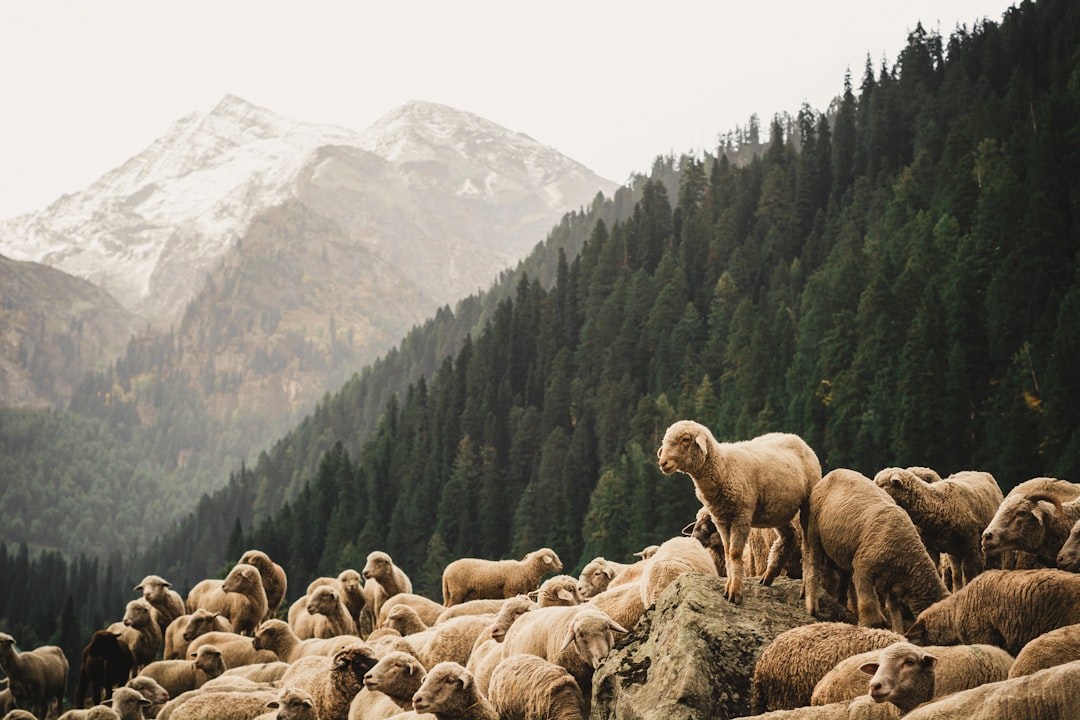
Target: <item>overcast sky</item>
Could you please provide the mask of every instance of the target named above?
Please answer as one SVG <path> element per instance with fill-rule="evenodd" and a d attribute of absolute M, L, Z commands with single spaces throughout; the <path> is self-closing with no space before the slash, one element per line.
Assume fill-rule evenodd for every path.
<path fill-rule="evenodd" d="M 982 17 L 998 21 L 1013 3 L 1002 0 L 850 0 L 743 2 L 724 0 L 491 0 L 304 0 L 187 0 L 180 2 L 133 0 L 16 0 L 0 3 L 0 219 L 44 208 L 62 194 L 79 190 L 148 146 L 184 114 L 210 109 L 228 92 L 293 119 L 363 130 L 387 111 L 411 99 L 438 102 L 472 112 L 553 147 L 617 183 L 648 169 L 656 155 L 714 149 L 717 136 L 758 113 L 766 129 L 774 112 L 796 112 L 804 101 L 821 111 L 840 90 L 848 68 L 858 84 L 868 54 L 877 68 L 883 60 L 891 67 L 916 22 L 947 37 L 961 24 L 970 28 Z"/>

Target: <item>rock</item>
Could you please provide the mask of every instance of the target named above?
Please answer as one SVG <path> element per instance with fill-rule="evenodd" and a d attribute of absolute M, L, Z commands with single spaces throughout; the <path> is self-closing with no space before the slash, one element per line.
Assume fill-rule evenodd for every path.
<path fill-rule="evenodd" d="M 724 596 L 724 579 L 700 574 L 684 574 L 667 588 L 628 634 L 617 644 L 594 675 L 591 720 L 719 720 L 748 714 L 754 665 L 763 650 L 780 632 L 816 621 L 805 610 L 799 596 L 801 581 L 781 577 L 768 587 L 747 581 L 742 605 L 733 605 Z M 849 612 L 826 596 L 822 596 L 822 620 L 853 620 Z"/>

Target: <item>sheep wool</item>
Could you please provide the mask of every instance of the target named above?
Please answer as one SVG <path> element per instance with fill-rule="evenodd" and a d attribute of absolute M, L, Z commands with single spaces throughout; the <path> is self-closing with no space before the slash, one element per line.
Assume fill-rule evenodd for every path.
<path fill-rule="evenodd" d="M 360 640 L 335 654 L 332 658 L 320 656 L 305 657 L 295 661 L 282 677 L 280 681 L 282 687 L 295 687 L 309 692 L 313 698 L 320 718 L 324 720 L 345 720 L 348 716 L 350 703 L 363 686 L 363 677 L 377 662 L 374 651 L 365 643 Z"/>
<path fill-rule="evenodd" d="M 500 720 L 491 703 L 478 690 L 471 674 L 467 669 L 456 663 L 450 662 L 443 662 L 432 668 L 413 697 L 413 708 L 418 713 L 431 713 L 439 720 Z"/>
<path fill-rule="evenodd" d="M 28 708 L 39 717 L 44 718 L 50 704 L 54 702 L 61 708 L 69 670 L 69 664 L 61 648 L 51 645 L 46 645 L 20 652 L 16 650 L 14 637 L 6 633 L 0 633 L 0 667 L 7 676 L 10 691 L 15 705 L 21 708 Z"/>
<path fill-rule="evenodd" d="M 645 562 L 640 585 L 641 600 L 644 607 L 650 607 L 665 589 L 681 575 L 688 572 L 717 576 L 716 568 L 711 555 L 699 541 L 691 537 L 677 536 L 664 541 L 659 547 L 656 553 Z"/>
<path fill-rule="evenodd" d="M 1080 623 L 1061 627 L 1043 634 L 1027 643 L 1018 653 L 1015 661 L 1010 669 L 1008 677 L 1017 677 L 1030 674 L 1040 670 L 1080 658 Z"/>
<path fill-rule="evenodd" d="M 495 561 L 475 558 L 460 558 L 449 563 L 444 569 L 442 576 L 443 605 L 448 607 L 473 599 L 492 599 L 507 598 L 537 589 L 543 576 L 552 572 L 557 573 L 563 569 L 563 564 L 554 551 L 548 548 L 542 548 L 529 553 L 521 560 L 508 559 Z"/>
<path fill-rule="evenodd" d="M 312 696 L 307 692 L 298 688 L 286 687 L 281 690 L 277 698 L 267 703 L 271 711 L 258 716 L 255 720 L 319 720 L 319 716 Z"/>
<path fill-rule="evenodd" d="M 502 720 L 584 720 L 586 704 L 579 686 L 571 674 L 564 668 L 542 658 L 529 654 L 514 654 L 503 659 L 496 667 L 491 676 L 488 687 L 488 696 L 494 709 Z"/>
<path fill-rule="evenodd" d="M 245 552 L 237 563 L 251 565 L 257 569 L 261 578 L 268 605 L 266 614 L 263 619 L 268 619 L 275 616 L 283 601 L 287 591 L 287 577 L 283 567 L 276 563 L 264 552 L 254 549 Z"/>

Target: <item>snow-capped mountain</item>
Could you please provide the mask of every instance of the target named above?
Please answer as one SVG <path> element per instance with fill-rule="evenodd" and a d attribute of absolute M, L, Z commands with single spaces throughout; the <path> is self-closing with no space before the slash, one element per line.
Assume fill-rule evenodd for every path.
<path fill-rule="evenodd" d="M 253 218 L 268 209 L 296 199 L 341 224 L 351 242 L 367 247 L 380 261 L 426 288 L 424 313 L 488 285 L 500 270 L 512 264 L 540 240 L 563 213 L 589 203 L 597 192 L 611 193 L 616 186 L 550 148 L 469 113 L 433 103 L 411 102 L 390 112 L 364 132 L 290 120 L 229 95 L 208 111 L 185 116 L 149 147 L 80 192 L 61 197 L 45 210 L 0 222 L 0 255 L 42 263 L 96 283 L 145 320 L 160 326 L 175 322 L 212 268 L 246 235 Z"/>

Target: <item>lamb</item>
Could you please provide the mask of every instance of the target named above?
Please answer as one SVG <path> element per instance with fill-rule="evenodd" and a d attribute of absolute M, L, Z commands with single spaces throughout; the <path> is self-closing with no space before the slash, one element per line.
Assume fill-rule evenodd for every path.
<path fill-rule="evenodd" d="M 186 613 L 183 600 L 177 591 L 171 590 L 171 583 L 156 575 L 148 575 L 137 585 L 133 588 L 134 592 L 141 593 L 143 599 L 147 601 L 153 608 L 155 618 L 163 634 L 169 625 L 178 617 Z"/>
<path fill-rule="evenodd" d="M 69 664 L 61 648 L 53 645 L 46 645 L 20 652 L 15 649 L 15 638 L 6 633 L 0 633 L 0 667 L 8 677 L 8 687 L 16 707 L 29 710 L 39 717 L 44 718 L 51 703 L 55 701 L 58 709 L 62 707 L 69 669 Z"/>
<path fill-rule="evenodd" d="M 341 635 L 358 635 L 357 626 L 337 590 L 330 586 L 322 586 L 317 588 L 308 596 L 304 613 L 299 614 L 293 627 L 298 637 L 303 639 L 314 638 L 330 638 Z"/>
<path fill-rule="evenodd" d="M 199 608 L 193 613 L 181 616 L 168 625 L 165 634 L 165 647 L 163 653 L 163 659 L 183 659 L 187 657 L 189 645 L 195 638 L 208 632 L 220 632 L 233 633 L 233 628 L 228 619 L 218 613 Z"/>
<path fill-rule="evenodd" d="M 796 708 L 810 705 L 814 686 L 840 661 L 857 653 L 883 649 L 893 643 L 905 641 L 904 636 L 889 630 L 863 627 L 841 622 L 820 622 L 793 628 L 780 634 L 764 648 L 754 668 L 750 706 L 753 713 Z"/>
<path fill-rule="evenodd" d="M 205 645 L 198 648 L 192 655 L 193 660 L 162 660 L 150 663 L 141 670 L 140 675 L 153 679 L 167 691 L 169 695 L 174 697 L 182 693 L 199 688 L 209 680 L 219 676 L 226 670 L 220 649 L 212 645 Z"/>
<path fill-rule="evenodd" d="M 449 607 L 472 599 L 497 598 L 509 598 L 538 588 L 542 577 L 550 572 L 560 572 L 564 566 L 554 551 L 548 548 L 542 548 L 529 553 L 521 560 L 508 559 L 495 561 L 475 558 L 461 558 L 453 561 L 445 567 L 442 576 L 443 605 Z"/>
<path fill-rule="evenodd" d="M 261 624 L 254 637 L 252 643 L 255 650 L 272 652 L 277 658 L 285 662 L 292 663 L 302 657 L 315 656 L 325 656 L 334 654 L 344 646 L 361 640 L 358 636 L 345 636 L 321 639 L 317 638 L 301 640 L 287 623 L 278 619 L 270 619 Z"/>
<path fill-rule="evenodd" d="M 413 697 L 413 708 L 418 713 L 431 713 L 439 720 L 500 720 L 491 704 L 477 688 L 471 673 L 459 664 L 452 662 L 442 662 L 430 670 L 419 688 Z"/>
<path fill-rule="evenodd" d="M 319 716 L 315 706 L 314 699 L 310 693 L 298 688 L 288 687 L 282 688 L 277 698 L 267 703 L 271 711 L 258 716 L 253 720 L 319 720 Z"/>
<path fill-rule="evenodd" d="M 284 569 L 278 564 L 272 561 L 268 555 L 260 550 L 253 549 L 245 552 L 238 561 L 239 564 L 246 564 L 255 567 L 259 573 L 267 599 L 267 614 L 261 619 L 269 619 L 276 615 L 284 599 L 287 589 L 287 578 Z"/>
<path fill-rule="evenodd" d="M 942 480 L 929 483 L 910 471 L 900 468 L 886 468 L 875 475 L 874 482 L 893 498 L 895 502 L 906 510 L 917 528 L 928 551 L 933 554 L 944 554 L 951 572 L 953 591 L 958 590 L 986 568 L 981 546 L 982 531 L 992 520 L 1004 498 L 1000 488 L 991 474 L 985 472 L 967 471 L 955 473 Z"/>
<path fill-rule="evenodd" d="M 309 595 L 318 587 L 324 585 L 330 585 L 339 591 L 341 598 L 361 633 L 370 632 L 371 627 L 366 628 L 362 627 L 362 622 L 368 617 L 368 625 L 371 625 L 368 593 L 365 589 L 363 579 L 358 571 L 351 569 L 345 569 L 335 578 L 323 577 L 317 578 L 308 585 L 305 595 Z M 290 607 L 288 617 L 291 624 L 294 615 L 306 602 L 302 598 Z"/>
<path fill-rule="evenodd" d="M 761 583 L 769 586 L 796 547 L 796 539 L 789 522 L 799 513 L 805 534 L 811 489 L 821 480 L 820 462 L 810 447 L 795 434 L 771 433 L 737 443 L 718 443 L 706 426 L 690 420 L 682 420 L 670 425 L 657 452 L 660 470 L 669 475 L 679 470 L 692 478 L 698 499 L 708 510 L 720 534 L 727 555 L 726 564 L 725 597 L 736 604 L 742 603 L 744 570 L 743 553 L 751 527 L 775 527 L 781 535 L 771 555 L 772 563 L 762 576 Z M 807 592 L 808 598 L 813 588 L 808 579 Z M 803 547 L 804 565 L 807 552 Z"/>
<path fill-rule="evenodd" d="M 266 650 L 259 649 L 254 646 L 253 639 L 235 633 L 215 632 L 204 633 L 194 639 L 188 647 L 189 656 L 205 645 L 214 645 L 219 649 L 226 667 L 237 667 L 250 664 L 275 661 L 279 659 L 275 654 Z"/>
<path fill-rule="evenodd" d="M 1065 570 L 1071 572 L 1076 572 L 1080 571 L 1080 519 L 1073 526 L 1070 531 L 1068 537 L 1060 549 L 1056 558 L 1056 564 L 1059 569 Z"/>
<path fill-rule="evenodd" d="M 586 704 L 581 690 L 573 676 L 564 668 L 549 661 L 531 654 L 514 654 L 503 659 L 495 668 L 488 684 L 488 697 L 495 711 L 502 720 L 585 720 Z"/>
<path fill-rule="evenodd" d="M 537 602 L 540 607 L 555 606 L 560 605 L 564 606 L 581 604 L 584 600 L 578 589 L 576 579 L 568 575 L 556 575 L 544 581 L 537 590 L 528 593 L 529 597 Z"/>
<path fill-rule="evenodd" d="M 380 551 L 374 551 L 369 554 L 364 568 L 361 573 L 366 582 L 364 586 L 370 600 L 370 610 L 373 616 L 378 617 L 380 608 L 387 599 L 399 593 L 412 593 L 412 584 L 409 578 L 403 570 L 395 565 L 387 553 Z"/>
<path fill-rule="evenodd" d="M 301 658 L 294 662 L 280 680 L 282 687 L 294 687 L 308 691 L 314 699 L 321 720 L 347 720 L 350 703 L 363 686 L 363 677 L 377 662 L 374 652 L 366 643 L 359 641 L 336 653 L 333 657 L 315 656 Z"/>
<path fill-rule="evenodd" d="M 188 595 L 187 603 L 191 613 L 200 607 L 213 612 L 219 612 L 230 620 L 236 633 L 252 635 L 266 614 L 268 606 L 267 598 L 258 569 L 252 565 L 236 564 L 223 581 L 204 580 L 197 584 Z"/>
<path fill-rule="evenodd" d="M 579 576 L 577 584 L 578 591 L 584 600 L 591 598 L 606 590 L 614 577 L 621 571 L 627 569 L 629 565 L 608 560 L 601 556 L 595 558 L 584 566 Z"/>
<path fill-rule="evenodd" d="M 996 644 L 1015 656 L 1023 646 L 1040 635 L 1062 626 L 1080 623 L 1080 576 L 1056 569 L 1036 569 L 1032 570 L 986 570 L 961 590 L 922 611 L 905 633 L 908 639 L 919 645 L 969 643 Z"/>
<path fill-rule="evenodd" d="M 372 720 L 389 716 L 411 708 L 413 695 L 418 691 L 426 673 L 425 668 L 415 656 L 404 652 L 394 651 L 384 655 L 365 675 L 363 681 L 364 687 L 352 700 L 349 710 L 348 720 Z"/>
<path fill-rule="evenodd" d="M 425 625 L 431 626 L 436 624 L 441 614 L 450 611 L 441 604 L 421 595 L 410 593 L 398 593 L 385 601 L 382 605 L 376 623 L 376 627 L 383 627 L 386 616 L 390 609 L 398 605 L 407 605 L 416 611 L 418 615 Z"/>
<path fill-rule="evenodd" d="M 153 661 L 161 647 L 163 638 L 159 623 L 155 620 L 152 605 L 140 598 L 127 603 L 122 621 L 108 626 L 110 631 L 119 633 L 122 640 L 131 652 L 133 660 L 131 675 L 134 676 L 143 666 Z"/>
<path fill-rule="evenodd" d="M 982 534 L 982 548 L 987 556 L 995 556 L 1007 551 L 1014 550 L 1032 554 L 1042 565 L 1054 567 L 1057 555 L 1068 536 L 1072 525 L 1080 518 L 1080 504 L 1072 503 L 1067 516 L 1060 513 L 1061 504 L 1080 498 L 1080 485 L 1051 478 L 1040 477 L 1023 482 L 1012 489 L 1004 499 Z"/>
<path fill-rule="evenodd" d="M 679 575 L 689 572 L 717 576 L 717 572 L 711 556 L 701 543 L 693 538 L 679 536 L 663 541 L 656 553 L 645 564 L 640 585 L 641 600 L 645 607 L 651 606 L 667 586 L 671 584 Z"/>
<path fill-rule="evenodd" d="M 994 645 L 975 645 L 931 646 L 922 648 L 922 653 L 927 653 L 938 659 L 934 668 L 935 682 L 932 697 L 939 697 L 982 684 L 1007 679 L 1014 661 L 1012 656 Z M 901 641 L 890 646 L 885 651 L 875 650 L 856 654 L 841 661 L 816 684 L 811 697 L 811 704 L 817 706 L 851 700 L 867 694 L 867 679 L 863 667 L 868 663 L 876 662 L 882 652 L 909 644 Z"/>
<path fill-rule="evenodd" d="M 805 568 L 813 574 L 804 578 L 807 610 L 813 614 L 818 610 L 817 581 L 828 561 L 844 572 L 850 573 L 857 600 L 859 624 L 866 626 L 883 626 L 886 622 L 878 596 L 885 597 L 891 612 L 891 626 L 898 632 L 903 631 L 903 621 L 894 601 L 899 601 L 915 615 L 949 595 L 936 566 L 924 546 L 910 517 L 892 498 L 868 478 L 853 470 L 837 469 L 827 474 L 815 487 L 810 498 L 810 518 L 807 533 L 810 561 Z"/>
<path fill-rule="evenodd" d="M 1039 670 L 1065 663 L 1080 657 L 1080 624 L 1063 626 L 1043 634 L 1027 643 L 1018 653 L 1007 677 L 1017 677 L 1030 674 Z"/>
<path fill-rule="evenodd" d="M 640 582 L 613 586 L 590 599 L 588 603 L 603 611 L 617 623 L 625 628 L 632 628 L 638 621 L 646 609 L 642 599 L 643 595 Z"/>
<path fill-rule="evenodd" d="M 1029 720 L 1034 717 L 1043 720 L 1075 720 L 1080 699 L 1080 660 L 1041 670 L 1034 673 L 976 687 L 922 705 L 906 716 L 906 720 Z"/>
<path fill-rule="evenodd" d="M 83 650 L 79 678 L 74 697 L 74 707 L 80 709 L 84 707 L 88 689 L 90 693 L 91 704 L 96 705 L 111 697 L 113 688 L 125 683 L 131 675 L 131 671 L 134 661 L 130 650 L 121 639 L 121 634 L 105 630 L 96 630 Z"/>

